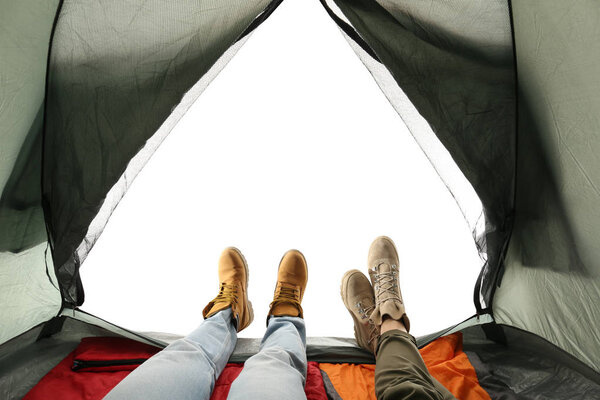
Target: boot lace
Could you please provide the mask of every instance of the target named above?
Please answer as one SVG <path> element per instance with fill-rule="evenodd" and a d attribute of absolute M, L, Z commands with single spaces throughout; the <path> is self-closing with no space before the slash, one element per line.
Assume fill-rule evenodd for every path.
<path fill-rule="evenodd" d="M 215 298 L 212 303 L 217 303 L 221 302 L 233 304 L 238 304 L 238 293 L 237 286 L 232 283 L 221 283 L 218 295 Z"/>
<path fill-rule="evenodd" d="M 290 303 L 297 307 L 297 308 L 301 309 L 300 294 L 300 289 L 296 287 L 285 286 L 281 283 L 278 283 L 275 293 L 274 299 L 271 304 L 271 307 L 278 304 L 285 303 Z"/>
<path fill-rule="evenodd" d="M 373 305 L 365 307 L 362 302 L 358 302 L 356 305 L 357 310 L 362 320 L 367 320 L 368 326 L 368 342 L 367 342 L 369 346 L 378 338 L 379 334 L 377 327 L 374 323 L 370 318 L 370 316 L 376 306 Z"/>
<path fill-rule="evenodd" d="M 376 304 L 378 305 L 385 301 L 393 299 L 403 303 L 399 296 L 398 279 L 398 269 L 397 265 L 392 264 L 390 272 L 379 272 L 379 266 L 373 268 L 372 270 L 376 272 L 373 277 L 374 279 L 374 289 L 376 296 Z"/>

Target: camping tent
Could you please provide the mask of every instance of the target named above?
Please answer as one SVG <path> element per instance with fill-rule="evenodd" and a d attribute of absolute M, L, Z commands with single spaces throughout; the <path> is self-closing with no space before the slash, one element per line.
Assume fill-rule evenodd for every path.
<path fill-rule="evenodd" d="M 600 331 L 596 323 L 600 313 L 600 267 L 596 239 L 600 200 L 596 157 L 600 79 L 600 32 L 596 26 L 600 8 L 594 1 L 564 2 L 556 0 L 423 1 L 389 0 L 322 0 L 322 4 L 399 113 L 459 203 L 462 193 L 453 176 L 459 172 L 467 178 L 483 203 L 485 224 L 466 218 L 485 262 L 474 290 L 475 317 L 450 329 L 420 339 L 421 344 L 451 331 L 462 331 L 470 357 L 487 392 L 536 397 L 574 398 L 597 392 L 600 381 Z M 269 17 L 281 1 L 258 0 L 105 2 L 57 0 L 38 2 L 27 0 L 1 4 L 0 85 L 0 258 L 2 277 L 0 284 L 0 392 L 4 398 L 21 397 L 82 337 L 111 333 L 162 346 L 160 338 L 141 335 L 103 321 L 79 309 L 85 298 L 78 270 L 134 176 L 193 102 L 262 21 Z M 315 340 L 309 353 L 316 359 L 365 361 L 364 354 L 342 343 Z M 436 150 L 443 145 L 451 158 Z"/>

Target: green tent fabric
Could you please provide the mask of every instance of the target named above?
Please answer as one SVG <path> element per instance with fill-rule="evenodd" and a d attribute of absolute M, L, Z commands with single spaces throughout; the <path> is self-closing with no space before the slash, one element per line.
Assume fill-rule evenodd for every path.
<path fill-rule="evenodd" d="M 45 91 L 47 58 L 51 32 L 59 0 L 40 3 L 35 1 L 5 2 L 0 3 L 2 10 L 0 14 L 0 302 L 0 343 L 54 316 L 61 310 L 61 296 L 57 289 L 51 257 L 47 253 L 47 236 L 41 200 L 41 172 L 42 128 Z"/>
<path fill-rule="evenodd" d="M 600 144 L 600 97 L 600 30 L 597 25 L 600 9 L 596 2 L 581 2 L 576 5 L 558 1 L 540 2 L 512 1 L 516 36 L 516 54 L 519 85 L 517 182 L 514 226 L 505 264 L 506 271 L 494 303 L 494 313 L 498 321 L 530 331 L 544 337 L 599 370 L 600 360 L 598 321 L 600 317 L 600 252 L 598 230 L 600 219 L 600 166 L 597 155 Z"/>
<path fill-rule="evenodd" d="M 140 5 L 135 3 L 83 1 L 64 2 L 58 21 L 49 64 L 50 68 L 44 156 L 44 197 L 52 240 L 54 260 L 67 302 L 77 305 L 83 304 L 83 294 L 77 272 L 85 253 L 80 246 L 89 240 L 89 226 L 103 204 L 106 195 L 124 173 L 129 162 L 158 130 L 182 97 L 236 41 L 269 2 L 257 1 L 231 1 L 177 2 L 151 1 Z M 91 21 L 87 15 L 98 16 Z"/>
<path fill-rule="evenodd" d="M 508 3 L 504 1 L 404 2 L 354 0 L 335 2 L 391 74 L 397 84 L 418 111 L 429 123 L 434 133 L 446 148 L 464 175 L 471 183 L 483 203 L 486 220 L 485 244 L 488 262 L 483 271 L 486 282 L 493 281 L 500 261 L 499 257 L 508 239 L 512 216 L 515 158 L 515 76 Z M 491 299 L 491 286 L 484 286 L 483 297 L 487 304 Z"/>
<path fill-rule="evenodd" d="M 484 218 L 478 222 L 464 215 L 485 262 L 474 291 L 474 310 L 478 316 L 457 328 L 470 333 L 480 324 L 485 337 L 467 334 L 481 373 L 494 365 L 509 371 L 487 388 L 511 386 L 523 374 L 525 362 L 498 366 L 495 354 L 514 354 L 523 339 L 543 355 L 556 354 L 554 371 L 573 370 L 600 385 L 600 272 L 598 234 L 600 218 L 600 138 L 600 27 L 600 3 L 590 0 L 567 2 L 556 0 L 320 0 L 381 87 L 461 205 L 460 189 L 451 174 L 463 174 L 483 203 Z M 0 371 L 7 374 L 24 369 L 42 371 L 75 336 L 108 332 L 156 344 L 155 340 L 99 320 L 78 309 L 84 302 L 84 290 L 78 270 L 133 178 L 181 116 L 248 37 L 279 6 L 280 0 L 217 0 L 131 1 L 53 0 L 45 2 L 0 2 Z M 10 397 L 35 383 L 0 379 L 0 392 Z M 568 398 L 540 385 L 532 387 L 532 398 L 546 390 L 557 398 Z M 446 152 L 431 151 L 430 145 Z"/>

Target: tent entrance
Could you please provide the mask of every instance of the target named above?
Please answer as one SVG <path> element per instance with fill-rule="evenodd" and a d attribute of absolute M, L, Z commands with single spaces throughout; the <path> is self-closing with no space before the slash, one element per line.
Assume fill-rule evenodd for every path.
<path fill-rule="evenodd" d="M 86 293 L 85 310 L 132 329 L 186 333 L 199 323 L 200 308 L 213 296 L 217 284 L 216 261 L 221 249 L 232 244 L 243 250 L 251 267 L 250 292 L 258 322 L 265 317 L 279 259 L 288 248 L 298 248 L 307 254 L 311 278 L 304 301 L 309 336 L 352 336 L 352 322 L 339 298 L 339 282 L 346 269 L 365 268 L 367 246 L 376 235 L 386 234 L 395 239 L 401 252 L 403 291 L 417 336 L 437 331 L 473 315 L 472 290 L 481 265 L 469 228 L 460 209 L 392 106 L 318 3 L 291 1 L 283 3 L 251 37 L 187 112 L 131 186 L 81 270 Z M 255 337 L 262 336 L 263 326 L 257 322 L 241 334 Z M 314 29 L 303 31 L 300 15 L 311 16 Z M 475 197 L 473 214 L 481 215 L 481 205 Z M 120 296 L 106 299 L 107 286 Z"/>

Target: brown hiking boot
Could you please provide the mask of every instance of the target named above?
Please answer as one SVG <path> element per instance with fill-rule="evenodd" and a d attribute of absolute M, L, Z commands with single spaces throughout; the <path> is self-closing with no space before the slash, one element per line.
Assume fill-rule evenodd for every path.
<path fill-rule="evenodd" d="M 297 250 L 290 250 L 284 254 L 280 262 L 278 272 L 277 282 L 272 303 L 270 304 L 270 308 L 267 319 L 271 316 L 290 316 L 303 318 L 303 311 L 301 305 L 302 298 L 307 284 L 308 275 L 307 264 L 303 254 Z"/>
<path fill-rule="evenodd" d="M 374 311 L 371 315 L 371 319 L 376 326 L 380 329 L 384 316 L 388 315 L 391 319 L 401 321 L 408 332 L 410 328 L 410 322 L 406 314 L 399 286 L 399 262 L 397 250 L 392 240 L 389 237 L 381 236 L 374 240 L 370 247 L 368 257 L 368 263 L 369 273 L 373 286 L 376 302 Z"/>
<path fill-rule="evenodd" d="M 373 353 L 374 355 L 379 333 L 379 329 L 370 318 L 370 316 L 375 307 L 375 299 L 373 289 L 367 277 L 360 271 L 355 269 L 346 272 L 342 279 L 341 288 L 341 294 L 343 302 L 353 319 L 354 323 L 354 331 L 356 340 L 359 346 Z"/>
<path fill-rule="evenodd" d="M 204 308 L 203 313 L 204 318 L 210 317 L 216 313 L 225 309 L 231 307 L 238 332 L 247 327 L 253 321 L 253 312 L 252 305 L 248 298 L 247 292 L 249 275 L 247 263 L 242 254 L 237 248 L 229 247 L 224 250 L 221 255 L 218 264 L 218 272 L 220 284 L 219 294 Z"/>

